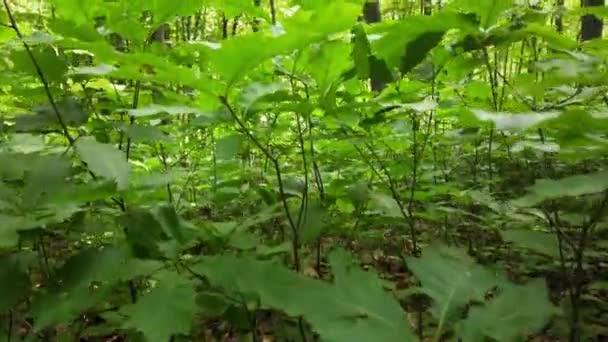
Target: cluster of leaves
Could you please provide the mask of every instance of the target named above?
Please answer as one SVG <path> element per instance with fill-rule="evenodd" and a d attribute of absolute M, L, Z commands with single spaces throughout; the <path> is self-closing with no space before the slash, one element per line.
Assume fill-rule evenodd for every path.
<path fill-rule="evenodd" d="M 271 15 L 256 1 L 145 0 L 105 1 L 54 0 L 39 6 L 5 0 L 0 17 L 0 81 L 0 317 L 2 334 L 36 340 L 67 340 L 123 337 L 128 340 L 166 341 L 178 338 L 200 340 L 218 334 L 215 321 L 229 322 L 230 332 L 257 342 L 265 332 L 278 340 L 369 341 L 416 341 L 431 336 L 437 341 L 453 337 L 468 341 L 518 341 L 545 330 L 557 336 L 599 335 L 604 327 L 589 320 L 605 309 L 605 259 L 608 248 L 605 215 L 608 210 L 607 131 L 604 47 L 602 40 L 580 43 L 545 26 L 555 13 L 507 0 L 453 0 L 431 15 L 415 15 L 371 25 L 358 21 L 364 2 L 353 0 L 272 2 Z M 362 270 L 355 254 L 379 245 L 384 254 L 398 255 L 399 272 Z M 566 21 L 584 14 L 605 15 L 601 10 L 560 11 L 556 14 Z M 385 84 L 381 92 L 369 91 L 369 78 Z M 344 241 L 359 245 L 347 252 Z"/>

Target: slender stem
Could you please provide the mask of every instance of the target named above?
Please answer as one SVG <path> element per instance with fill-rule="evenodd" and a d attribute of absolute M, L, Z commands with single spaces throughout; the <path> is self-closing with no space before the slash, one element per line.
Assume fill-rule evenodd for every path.
<path fill-rule="evenodd" d="M 300 121 L 300 117 L 296 114 L 297 130 L 301 156 L 303 164 L 304 188 L 302 198 L 298 215 L 297 226 L 299 230 L 301 228 L 302 220 L 307 209 L 308 205 L 308 190 L 309 186 L 308 167 L 304 140 L 302 126 Z"/>
<path fill-rule="evenodd" d="M 164 168 L 165 172 L 169 172 L 169 166 L 167 162 L 167 154 L 165 150 L 164 146 L 161 142 L 160 145 L 160 149 L 159 154 L 160 160 Z M 171 187 L 171 183 L 169 181 L 166 185 L 167 192 L 168 196 L 169 204 L 173 204 L 174 200 L 173 192 Z"/>
<path fill-rule="evenodd" d="M 213 174 L 213 188 L 214 192 L 217 192 L 218 181 L 217 162 L 217 156 L 215 140 L 215 128 L 214 130 L 212 127 L 210 137 L 211 135 L 212 154 Z"/>
<path fill-rule="evenodd" d="M 135 85 L 135 88 L 133 96 L 132 105 L 131 109 L 137 109 L 139 104 L 139 100 L 141 87 L 141 81 L 138 80 Z M 131 137 L 128 137 L 127 140 L 126 155 L 126 159 L 129 160 L 131 148 L 132 141 Z M 135 121 L 135 117 L 134 116 L 130 116 L 130 126 L 133 126 Z"/>
<path fill-rule="evenodd" d="M 12 309 L 10 309 L 8 310 L 7 335 L 7 342 L 11 342 L 12 340 L 13 331 L 14 319 L 14 313 Z"/>
<path fill-rule="evenodd" d="M 492 192 L 493 188 L 493 175 L 492 154 L 493 144 L 494 132 L 494 128 L 492 127 L 491 126 L 490 130 L 488 142 L 488 157 L 487 155 L 488 161 L 487 159 L 488 165 L 488 189 L 490 193 Z"/>
<path fill-rule="evenodd" d="M 412 173 L 412 179 L 410 187 L 410 196 L 408 204 L 409 219 L 408 220 L 410 228 L 410 232 L 412 239 L 412 245 L 414 254 L 417 253 L 417 246 L 415 224 L 415 220 L 412 214 L 413 210 L 414 199 L 417 182 L 418 154 L 417 133 L 419 124 L 417 119 L 415 115 L 412 115 L 412 156 L 413 160 Z"/>
<path fill-rule="evenodd" d="M 354 147 L 376 175 L 381 179 L 385 178 L 393 199 L 394 199 L 398 206 L 401 214 L 404 219 L 409 225 L 412 242 L 412 247 L 417 246 L 416 231 L 411 228 L 416 228 L 412 223 L 413 218 L 411 213 L 406 210 L 401 197 L 398 192 L 396 183 L 388 170 L 371 146 L 366 142 L 366 146 L 380 167 L 380 169 L 383 173 L 384 177 L 377 169 L 358 146 L 354 145 Z M 413 254 L 417 254 L 417 249 L 413 247 Z"/>
<path fill-rule="evenodd" d="M 287 195 L 286 195 L 279 162 L 277 157 L 273 156 L 269 150 L 263 146 L 261 142 L 255 137 L 245 125 L 244 123 L 237 114 L 233 107 L 230 105 L 225 96 L 220 96 L 219 98 L 221 102 L 227 109 L 241 130 L 266 157 L 274 166 L 276 176 L 279 188 L 279 195 L 290 227 L 292 231 L 292 245 L 294 264 L 295 270 L 299 272 L 300 268 L 300 263 L 299 250 L 300 244 L 298 227 L 291 214 L 287 200 Z"/>
<path fill-rule="evenodd" d="M 70 134 L 67 125 L 63 119 L 56 103 L 52 95 L 49 84 L 45 77 L 41 67 L 37 60 L 33 54 L 30 47 L 23 38 L 24 38 L 17 24 L 11 9 L 8 3 L 8 0 L 3 0 L 3 3 L 10 21 L 10 26 L 15 32 L 17 36 L 22 42 L 27 54 L 31 61 L 39 78 L 43 85 L 45 93 L 58 122 L 62 129 L 64 135 L 69 142 L 70 146 L 74 144 L 75 140 Z"/>

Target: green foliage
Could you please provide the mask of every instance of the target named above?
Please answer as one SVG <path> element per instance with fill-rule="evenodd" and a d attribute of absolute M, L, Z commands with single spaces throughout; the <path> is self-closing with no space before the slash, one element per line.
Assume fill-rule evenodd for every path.
<path fill-rule="evenodd" d="M 227 256 L 207 258 L 194 268 L 195 272 L 204 275 L 214 284 L 227 290 L 245 294 L 254 294 L 259 300 L 260 306 L 280 309 L 293 317 L 303 316 L 326 341 L 365 341 L 371 338 L 380 341 L 393 341 L 397 339 L 413 340 L 412 333 L 404 318 L 397 302 L 384 291 L 377 276 L 357 269 L 352 263 L 352 259 L 343 250 L 331 252 L 329 258 L 334 276 L 333 284 L 307 278 L 286 269 L 274 263 L 258 261 L 252 259 Z"/>
<path fill-rule="evenodd" d="M 500 290 L 499 294 L 483 307 L 473 307 L 467 319 L 459 326 L 460 334 L 465 341 L 483 341 L 488 337 L 498 341 L 514 341 L 523 339 L 531 332 L 541 330 L 552 316 L 557 312 L 554 306 L 549 302 L 546 287 L 543 282 L 534 282 L 524 286 L 512 285 Z"/>
<path fill-rule="evenodd" d="M 121 313 L 127 317 L 123 325 L 126 328 L 133 328 L 142 332 L 148 341 L 155 342 L 168 341 L 172 334 L 189 334 L 194 317 L 198 310 L 195 303 L 195 296 L 194 285 L 192 281 L 176 273 L 167 272 L 159 275 L 159 285 L 143 295 L 137 303 L 127 305 L 121 308 Z"/>
<path fill-rule="evenodd" d="M 13 306 L 29 292 L 30 286 L 30 280 L 28 276 L 21 268 L 15 257 L 7 256 L 0 259 L 0 285 L 1 292 L 0 299 L 0 310 L 4 311 Z"/>
<path fill-rule="evenodd" d="M 596 22 L 580 15 L 606 16 L 605 6 L 587 7 L 511 0 L 389 1 L 338 0 L 292 1 L 163 0 L 99 1 L 53 0 L 49 2 L 5 1 L 0 12 L 0 275 L 0 340 L 128 340 L 143 341 L 210 340 L 345 341 L 402 341 L 460 339 L 464 341 L 577 340 L 602 338 L 600 327 L 608 318 L 604 284 L 608 214 L 606 48 Z M 382 21 L 369 17 L 379 4 Z"/>
<path fill-rule="evenodd" d="M 82 161 L 86 163 L 88 168 L 94 173 L 102 177 L 106 178 L 115 182 L 119 190 L 123 190 L 128 187 L 129 179 L 130 167 L 124 154 L 113 146 L 107 144 L 103 144 L 91 139 L 83 139 L 76 142 L 76 149 Z"/>
<path fill-rule="evenodd" d="M 439 326 L 435 334 L 435 341 L 439 341 L 443 332 L 449 323 L 456 322 L 465 306 L 474 303 L 486 303 L 481 306 L 475 305 L 470 309 L 466 319 L 456 324 L 456 329 L 461 338 L 468 341 L 482 341 L 487 337 L 500 341 L 510 341 L 522 339 L 525 335 L 539 331 L 558 310 L 548 300 L 547 290 L 543 283 L 537 283 L 521 286 L 509 283 L 505 278 L 490 270 L 479 265 L 460 250 L 439 245 L 435 245 L 425 249 L 422 259 L 409 258 L 407 263 L 422 284 L 422 291 L 434 300 L 431 312 L 439 321 Z M 489 296 L 494 298 L 485 300 Z M 528 302 L 532 307 L 527 307 Z M 526 303 L 525 307 L 520 304 Z"/>
<path fill-rule="evenodd" d="M 589 174 L 569 176 L 558 180 L 544 179 L 536 180 L 535 184 L 528 188 L 528 194 L 516 200 L 514 204 L 525 206 L 534 206 L 544 201 L 568 197 L 574 197 L 593 194 L 602 192 L 608 189 L 608 172 L 604 171 L 601 171 Z"/>

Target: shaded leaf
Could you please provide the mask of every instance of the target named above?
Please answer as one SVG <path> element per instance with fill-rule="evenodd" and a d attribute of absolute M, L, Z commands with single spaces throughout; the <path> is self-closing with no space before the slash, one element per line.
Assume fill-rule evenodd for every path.
<path fill-rule="evenodd" d="M 248 258 L 239 258 L 232 256 L 206 257 L 203 262 L 195 267 L 195 271 L 206 276 L 210 282 L 228 290 L 256 294 L 263 305 L 279 309 L 292 316 L 303 316 L 322 337 L 326 341 L 368 341 L 391 342 L 399 340 L 413 341 L 414 338 L 398 303 L 388 294 L 383 289 L 379 278 L 374 274 L 362 271 L 352 263 L 352 259 L 344 252 L 337 251 L 330 254 L 330 262 L 336 278 L 334 285 L 302 276 L 274 263 L 259 261 Z"/>
<path fill-rule="evenodd" d="M 598 193 L 608 189 L 608 171 L 599 171 L 593 173 L 570 176 L 556 180 L 548 179 L 540 179 L 536 180 L 534 185 L 528 188 L 528 193 L 522 197 L 513 201 L 513 205 L 524 206 L 534 206 L 544 201 L 549 200 L 567 197 L 573 197 Z"/>
<path fill-rule="evenodd" d="M 134 304 L 130 304 L 121 308 L 120 312 L 128 317 L 122 325 L 126 328 L 133 328 L 142 332 L 149 342 L 167 342 L 173 334 L 189 334 L 194 317 L 198 310 L 195 299 L 194 283 L 178 273 L 168 272 L 161 275 L 157 286 L 144 295 Z"/>
<path fill-rule="evenodd" d="M 511 242 L 517 247 L 528 249 L 552 257 L 560 257 L 557 237 L 554 233 L 526 230 L 507 230 L 500 233 L 504 240 Z"/>
<path fill-rule="evenodd" d="M 513 285 L 504 288 L 499 294 L 483 307 L 473 307 L 468 316 L 459 326 L 459 336 L 466 341 L 484 341 L 487 337 L 499 342 L 507 342 L 525 340 L 531 335 L 541 330 L 549 321 L 552 316 L 558 313 L 557 308 L 552 305 L 548 298 L 548 293 L 544 281 L 538 280 L 523 286 Z"/>
<path fill-rule="evenodd" d="M 242 140 L 241 136 L 234 134 L 235 135 L 230 135 L 223 137 L 216 142 L 216 151 L 218 159 L 231 159 L 235 158 L 238 154 L 241 146 Z"/>
<path fill-rule="evenodd" d="M 3 312 L 10 308 L 15 304 L 30 291 L 30 281 L 29 277 L 19 265 L 13 256 L 4 256 L 0 258 L 0 312 Z M 0 242 L 0 247 L 4 244 Z M 2 238 L 1 233 L 0 234 L 0 238 Z"/>
<path fill-rule="evenodd" d="M 502 284 L 505 280 L 478 264 L 462 250 L 440 245 L 433 245 L 425 249 L 421 258 L 407 258 L 407 265 L 422 284 L 424 292 L 430 296 L 433 301 L 431 312 L 439 321 L 439 326 L 434 336 L 441 336 L 445 328 L 457 320 L 459 311 L 472 301 L 483 301 L 488 291 L 497 285 Z"/>
<path fill-rule="evenodd" d="M 76 142 L 76 149 L 81 158 L 92 172 L 99 176 L 115 181 L 119 190 L 124 190 L 128 187 L 130 168 L 124 153 L 112 145 L 100 143 L 90 138 L 84 138 Z"/>

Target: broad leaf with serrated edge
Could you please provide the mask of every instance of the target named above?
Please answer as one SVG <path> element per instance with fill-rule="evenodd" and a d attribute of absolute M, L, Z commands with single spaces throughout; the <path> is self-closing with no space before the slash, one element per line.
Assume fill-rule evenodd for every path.
<path fill-rule="evenodd" d="M 189 334 L 194 317 L 198 309 L 195 300 L 194 282 L 180 274 L 172 272 L 166 272 L 159 276 L 159 285 L 145 294 L 134 304 L 130 304 L 121 308 L 120 312 L 128 317 L 122 326 L 126 328 L 133 328 L 143 333 L 148 342 L 167 342 L 173 334 Z"/>
<path fill-rule="evenodd" d="M 222 287 L 228 290 L 256 294 L 263 305 L 281 310 L 292 316 L 303 316 L 321 336 L 325 341 L 338 342 L 376 341 L 380 342 L 407 341 L 414 341 L 414 337 L 397 301 L 384 291 L 378 277 L 372 273 L 364 272 L 352 263 L 352 259 L 343 251 L 333 251 L 329 258 L 336 280 L 334 285 L 322 281 L 311 279 L 276 264 L 244 257 L 240 258 L 232 256 L 207 257 L 193 270 L 207 277 L 212 284 Z"/>
<path fill-rule="evenodd" d="M 593 173 L 570 176 L 556 180 L 548 179 L 542 179 L 536 180 L 535 184 L 528 188 L 528 193 L 522 197 L 514 201 L 513 204 L 519 206 L 534 206 L 544 201 L 557 199 L 567 197 L 573 197 L 598 193 L 608 189 L 608 171 L 599 171 Z"/>
<path fill-rule="evenodd" d="M 530 335 L 539 331 L 545 326 L 553 315 L 558 313 L 557 308 L 551 304 L 548 298 L 548 293 L 544 281 L 539 280 L 526 285 L 511 285 L 502 290 L 498 295 L 483 306 L 477 306 L 472 308 L 466 320 L 459 324 L 457 329 L 461 338 L 468 342 L 482 342 L 489 338 L 495 341 L 501 342 L 522 341 L 527 339 Z"/>
<path fill-rule="evenodd" d="M 92 172 L 99 176 L 115 181 L 119 190 L 127 189 L 130 170 L 125 154 L 112 145 L 100 143 L 94 140 L 88 138 L 76 141 L 76 149 L 80 157 L 87 165 Z"/>
<path fill-rule="evenodd" d="M 440 322 L 435 335 L 440 336 L 448 325 L 454 322 L 457 318 L 459 310 L 472 301 L 482 301 L 489 290 L 498 284 L 502 284 L 505 280 L 479 265 L 462 250 L 441 245 L 434 245 L 425 249 L 421 258 L 407 258 L 407 265 L 422 284 L 424 292 L 430 296 L 433 301 L 431 313 Z"/>

